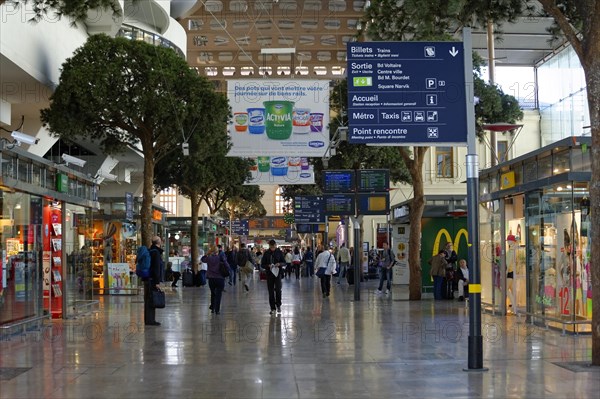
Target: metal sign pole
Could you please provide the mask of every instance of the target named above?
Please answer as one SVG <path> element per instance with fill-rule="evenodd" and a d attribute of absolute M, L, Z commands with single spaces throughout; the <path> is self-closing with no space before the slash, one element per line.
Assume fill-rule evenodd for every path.
<path fill-rule="evenodd" d="M 466 96 L 467 128 L 467 149 L 466 162 L 467 184 L 468 229 L 469 237 L 468 250 L 469 270 L 469 325 L 468 348 L 468 368 L 464 371 L 488 371 L 483 366 L 483 339 L 481 333 L 481 291 L 479 245 L 479 206 L 478 202 L 479 188 L 477 144 L 475 130 L 475 117 L 474 106 L 472 52 L 471 28 L 463 28 L 465 87 L 467 91 Z"/>
<path fill-rule="evenodd" d="M 354 301 L 360 301 L 360 283 L 361 279 L 362 267 L 361 245 L 360 228 L 362 220 L 362 216 L 355 217 L 350 217 L 351 223 L 353 224 L 354 232 Z"/>

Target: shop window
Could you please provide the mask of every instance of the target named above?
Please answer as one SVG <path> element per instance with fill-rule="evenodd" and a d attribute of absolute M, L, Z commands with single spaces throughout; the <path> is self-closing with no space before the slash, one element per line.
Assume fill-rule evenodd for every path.
<path fill-rule="evenodd" d="M 579 148 L 573 148 L 571 151 L 571 159 L 573 171 L 591 171 L 591 158 L 590 156 L 591 152 L 588 147 L 581 147 Z"/>
<path fill-rule="evenodd" d="M 508 141 L 498 141 L 497 144 L 497 153 L 498 163 L 502 163 L 507 161 L 509 159 L 508 152 Z"/>
<path fill-rule="evenodd" d="M 568 172 L 570 171 L 570 150 L 565 150 L 554 154 L 553 165 L 553 174 L 555 175 Z"/>
<path fill-rule="evenodd" d="M 436 147 L 436 162 L 437 178 L 454 178 L 453 167 L 453 154 L 452 147 Z"/>
<path fill-rule="evenodd" d="M 283 189 L 280 187 L 276 189 L 275 196 L 275 214 L 278 215 L 282 215 L 289 211 L 291 208 L 291 202 L 287 200 L 283 197 Z"/>
<path fill-rule="evenodd" d="M 177 189 L 173 187 L 170 187 L 163 190 L 159 193 L 159 202 L 160 206 L 164 208 L 173 215 L 177 215 L 177 197 L 178 199 Z"/>

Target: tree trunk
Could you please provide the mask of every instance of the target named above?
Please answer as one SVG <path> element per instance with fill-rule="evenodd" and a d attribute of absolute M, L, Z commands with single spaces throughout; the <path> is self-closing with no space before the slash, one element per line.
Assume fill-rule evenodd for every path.
<path fill-rule="evenodd" d="M 591 240 L 590 268 L 592 291 L 592 304 L 595 309 L 592 314 L 592 364 L 600 367 L 600 43 L 595 43 L 596 51 L 590 51 L 590 58 L 596 59 L 588 59 L 588 66 L 586 73 L 587 94 L 590 117 L 592 138 L 591 159 L 591 180 L 590 184 L 591 220 Z"/>
<path fill-rule="evenodd" d="M 411 176 L 413 188 L 413 198 L 410 205 L 409 220 L 410 225 L 409 230 L 409 256 L 408 256 L 410 276 L 409 277 L 409 300 L 421 300 L 422 283 L 420 251 L 421 247 L 421 221 L 424 209 L 424 192 L 422 171 L 424 158 L 429 147 L 414 147 L 413 152 L 413 159 L 409 157 L 408 152 L 405 148 L 401 147 L 399 149 Z"/>
<path fill-rule="evenodd" d="M 198 258 L 199 254 L 198 247 L 198 217 L 200 204 L 201 202 L 200 195 L 194 193 L 190 198 L 191 204 L 191 231 L 190 238 L 191 246 L 192 268 L 195 274 L 199 268 Z"/>
<path fill-rule="evenodd" d="M 152 204 L 154 193 L 154 153 L 152 148 L 150 145 L 149 149 L 144 149 L 144 175 L 142 197 L 142 205 L 140 213 L 141 221 L 141 226 L 142 244 L 150 247 L 153 234 L 152 227 Z"/>

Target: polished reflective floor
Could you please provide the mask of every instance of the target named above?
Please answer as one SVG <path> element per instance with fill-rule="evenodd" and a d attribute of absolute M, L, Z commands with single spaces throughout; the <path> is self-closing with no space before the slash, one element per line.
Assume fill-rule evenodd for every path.
<path fill-rule="evenodd" d="M 562 336 L 560 332 L 530 325 L 514 316 L 502 317 L 483 314 L 483 356 L 488 372 L 463 372 L 467 364 L 468 313 L 463 303 L 428 300 L 409 302 L 403 289 L 395 286 L 389 296 L 375 294 L 376 282 L 362 283 L 361 302 L 354 302 L 353 286 L 333 284 L 330 298 L 322 298 L 318 279 L 284 280 L 282 314 L 271 316 L 269 312 L 266 283 L 255 280 L 247 294 L 239 283 L 234 287 L 226 285 L 221 314 L 212 316 L 208 308 L 208 287 L 167 289 L 167 307 L 156 312 L 162 326 L 144 326 L 142 296 L 101 296 L 99 310 L 72 320 L 50 322 L 43 331 L 0 340 L 0 398 L 13 398 L 327 398 L 595 398 L 600 388 L 600 371 L 584 366 L 591 359 L 591 340 L 589 336 Z"/>

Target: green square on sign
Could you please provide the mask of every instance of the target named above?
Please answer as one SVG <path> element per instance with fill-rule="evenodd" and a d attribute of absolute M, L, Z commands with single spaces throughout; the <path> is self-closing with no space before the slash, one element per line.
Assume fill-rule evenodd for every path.
<path fill-rule="evenodd" d="M 353 79 L 353 83 L 354 87 L 363 87 L 372 86 L 372 78 L 370 77 L 354 77 Z"/>

